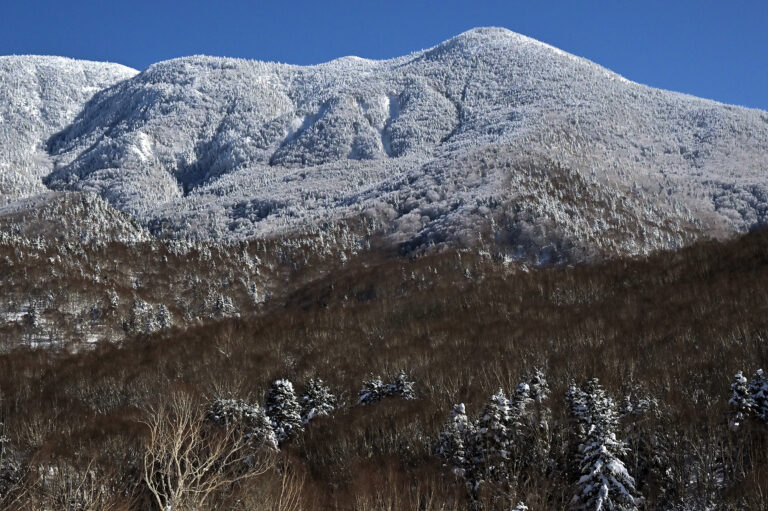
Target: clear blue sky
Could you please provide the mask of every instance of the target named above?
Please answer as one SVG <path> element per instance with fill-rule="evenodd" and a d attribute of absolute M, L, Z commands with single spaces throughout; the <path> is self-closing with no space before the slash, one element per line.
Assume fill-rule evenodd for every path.
<path fill-rule="evenodd" d="M 347 55 L 378 58 L 397 56 L 431 46 L 474 26 L 503 26 L 594 61 L 639 82 L 735 104 L 768 109 L 768 0 L 598 0 L 537 1 L 427 0 L 395 1 L 356 0 L 332 1 L 257 1 L 77 0 L 0 0 L 0 54 L 49 54 L 118 62 L 141 69 L 156 61 L 197 53 L 304 64 L 316 63 Z"/>

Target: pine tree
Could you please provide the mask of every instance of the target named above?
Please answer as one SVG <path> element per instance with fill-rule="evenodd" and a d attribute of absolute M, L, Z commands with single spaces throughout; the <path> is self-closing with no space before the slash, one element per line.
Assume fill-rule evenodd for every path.
<path fill-rule="evenodd" d="M 332 394 L 329 387 L 320 378 L 312 378 L 307 382 L 305 390 L 300 399 L 302 423 L 306 424 L 318 416 L 327 416 L 335 409 L 337 402 L 336 396 Z"/>
<path fill-rule="evenodd" d="M 587 406 L 587 394 L 573 383 L 571 383 L 566 393 L 566 402 L 572 419 L 574 423 L 574 428 L 577 436 L 582 437 L 586 434 L 588 426 L 591 420 Z"/>
<path fill-rule="evenodd" d="M 302 429 L 301 408 L 295 394 L 293 386 L 291 382 L 284 379 L 280 379 L 275 381 L 268 390 L 265 409 L 280 444 L 292 438 Z"/>
<path fill-rule="evenodd" d="M 764 422 L 768 422 L 768 379 L 762 369 L 758 369 L 752 379 L 749 383 L 748 388 L 749 395 L 752 405 L 753 413 L 756 417 Z"/>
<path fill-rule="evenodd" d="M 508 399 L 500 388 L 490 399 L 477 422 L 476 433 L 476 462 L 482 469 L 482 474 L 495 480 L 502 480 L 506 478 L 507 472 L 507 464 L 510 456 L 510 434 L 509 427 L 511 420 Z"/>
<path fill-rule="evenodd" d="M 461 477 L 468 477 L 471 473 L 471 445 L 474 440 L 475 431 L 473 425 L 467 417 L 465 406 L 462 402 L 461 404 L 454 405 L 450 416 L 439 436 L 436 453 L 446 460 L 446 464 L 451 467 L 452 472 Z"/>
<path fill-rule="evenodd" d="M 531 392 L 530 387 L 527 383 L 523 382 L 518 385 L 512 398 L 509 402 L 510 412 L 513 417 L 518 418 L 524 415 L 527 407 L 533 403 L 533 399 L 531 397 Z"/>
<path fill-rule="evenodd" d="M 586 432 L 583 443 L 578 447 L 581 453 L 580 468 L 581 476 L 576 485 L 576 493 L 571 502 L 573 509 L 584 510 L 603 510 L 630 511 L 637 510 L 642 501 L 635 488 L 635 482 L 620 459 L 626 454 L 626 448 L 623 442 L 617 440 L 615 433 L 618 425 L 618 416 L 614 402 L 597 382 L 597 378 L 589 381 L 582 394 L 568 390 L 572 396 L 571 402 L 577 404 L 570 409 L 578 413 L 577 422 L 586 419 Z"/>
<path fill-rule="evenodd" d="M 408 380 L 406 373 L 401 370 L 395 378 L 393 383 L 388 384 L 386 392 L 388 396 L 397 397 L 401 397 L 407 400 L 415 399 L 414 382 Z"/>
<path fill-rule="evenodd" d="M 372 377 L 364 381 L 362 389 L 358 393 L 358 404 L 365 406 L 379 401 L 387 395 L 387 388 L 383 383 L 380 377 L 373 377 Z"/>
<path fill-rule="evenodd" d="M 549 386 L 544 374 L 540 369 L 536 369 L 531 377 L 529 378 L 528 383 L 530 390 L 530 398 L 537 403 L 540 403 L 544 401 L 549 397 L 550 391 Z"/>
<path fill-rule="evenodd" d="M 257 404 L 249 404 L 242 400 L 217 398 L 209 407 L 207 417 L 217 424 L 227 427 L 237 427 L 242 431 L 244 436 L 250 440 L 252 444 L 259 447 L 264 446 L 274 449 L 278 448 L 278 441 L 270 421 L 262 407 Z"/>
<path fill-rule="evenodd" d="M 744 421 L 754 413 L 755 405 L 750 394 L 747 378 L 743 376 L 741 371 L 734 375 L 734 380 L 731 385 L 732 395 L 729 402 L 733 410 L 733 415 L 731 421 L 731 427 L 736 430 L 742 425 Z"/>
<path fill-rule="evenodd" d="M 385 385 L 382 381 L 380 377 L 372 377 L 363 382 L 363 387 L 358 394 L 358 404 L 365 405 L 374 403 L 386 397 L 400 397 L 407 400 L 415 399 L 414 382 L 409 381 L 405 372 L 400 371 L 394 379 L 394 381 Z"/>

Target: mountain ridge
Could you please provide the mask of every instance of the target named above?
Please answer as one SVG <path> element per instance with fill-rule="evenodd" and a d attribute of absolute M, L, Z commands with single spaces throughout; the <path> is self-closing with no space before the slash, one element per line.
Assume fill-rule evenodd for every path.
<path fill-rule="evenodd" d="M 344 57 L 310 67 L 199 55 L 160 62 L 95 94 L 73 121 L 45 142 L 55 168 L 43 180 L 50 189 L 94 192 L 146 225 L 162 225 L 155 235 L 220 240 L 249 238 L 311 228 L 319 223 L 361 214 L 373 217 L 378 229 L 395 244 L 465 244 L 481 224 L 494 231 L 494 240 L 506 240 L 500 250 L 536 259 L 547 244 L 567 259 L 573 246 L 591 253 L 630 254 L 683 245 L 694 238 L 747 231 L 767 221 L 768 113 L 657 89 L 632 82 L 592 62 L 506 29 L 479 27 L 430 48 L 385 61 Z M 580 183 L 578 190 L 555 190 L 552 179 Z M 593 211 L 584 205 L 598 197 L 606 204 Z"/>

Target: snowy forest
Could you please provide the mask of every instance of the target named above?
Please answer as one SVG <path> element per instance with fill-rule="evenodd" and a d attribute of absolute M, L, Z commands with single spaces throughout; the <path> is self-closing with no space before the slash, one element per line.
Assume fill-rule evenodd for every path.
<path fill-rule="evenodd" d="M 644 510 L 765 509 L 768 486 L 768 292 L 768 232 L 757 231 L 727 242 L 707 241 L 677 251 L 584 265 L 532 268 L 479 252 L 449 250 L 404 256 L 374 249 L 323 260 L 307 256 L 318 273 L 306 273 L 255 313 L 203 314 L 182 326 L 137 328 L 125 322 L 120 341 L 93 343 L 86 348 L 9 346 L 0 356 L 0 510 L 391 510 L 404 509 L 433 510 Z M 127 256 L 113 243 L 78 256 L 102 268 L 121 253 L 121 269 L 153 257 L 174 257 L 172 265 L 222 278 L 231 268 L 222 254 L 201 258 L 197 249 L 166 255 L 151 243 Z M 58 288 L 79 287 L 83 302 L 103 300 L 101 288 L 82 285 L 82 275 L 58 274 Z M 4 252 L 11 276 L 21 271 L 22 253 Z M 184 278 L 171 274 L 157 286 L 182 285 Z"/>

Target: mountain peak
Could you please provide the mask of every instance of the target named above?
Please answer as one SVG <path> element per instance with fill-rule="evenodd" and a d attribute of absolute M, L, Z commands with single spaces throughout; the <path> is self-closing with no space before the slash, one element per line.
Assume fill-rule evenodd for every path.
<path fill-rule="evenodd" d="M 428 50 L 381 62 L 348 56 L 312 67 L 203 56 L 187 57 L 159 63 L 103 91 L 48 132 L 47 151 L 37 155 L 53 170 L 44 180 L 54 190 L 94 192 L 148 226 L 160 235 L 238 240 L 364 214 L 385 226 L 391 241 L 405 244 L 464 243 L 484 221 L 506 226 L 498 237 L 518 255 L 551 247 L 535 258 L 550 259 L 560 251 L 642 253 L 657 248 L 678 246 L 700 234 L 742 231 L 768 222 L 768 114 L 721 105 L 632 83 L 597 65 L 506 29 L 492 27 L 469 30 Z"/>

